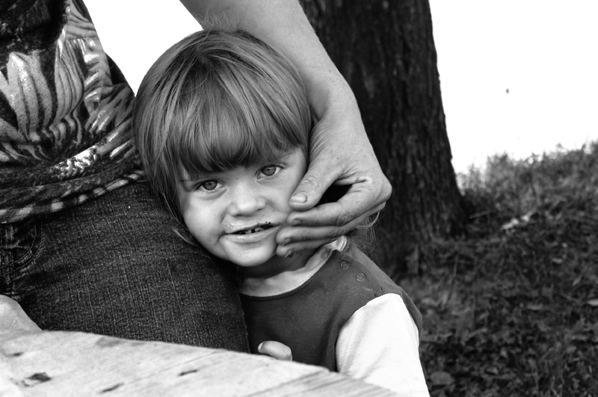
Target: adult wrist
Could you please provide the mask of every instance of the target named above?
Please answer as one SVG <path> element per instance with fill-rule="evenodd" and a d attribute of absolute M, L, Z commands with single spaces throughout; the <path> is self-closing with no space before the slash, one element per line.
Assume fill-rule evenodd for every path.
<path fill-rule="evenodd" d="M 325 113 L 338 113 L 348 115 L 359 114 L 359 111 L 354 93 L 344 78 L 336 71 L 320 75 L 322 78 L 314 79 L 307 84 L 308 96 L 311 105 L 317 118 L 321 119 Z"/>

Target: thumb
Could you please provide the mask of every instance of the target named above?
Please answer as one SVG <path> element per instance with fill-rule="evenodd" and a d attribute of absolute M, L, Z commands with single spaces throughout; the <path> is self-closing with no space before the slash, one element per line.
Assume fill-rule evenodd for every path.
<path fill-rule="evenodd" d="M 334 169 L 325 161 L 314 159 L 306 173 L 290 198 L 289 203 L 292 209 L 300 211 L 312 208 L 319 202 L 325 192 L 335 181 L 338 176 Z"/>

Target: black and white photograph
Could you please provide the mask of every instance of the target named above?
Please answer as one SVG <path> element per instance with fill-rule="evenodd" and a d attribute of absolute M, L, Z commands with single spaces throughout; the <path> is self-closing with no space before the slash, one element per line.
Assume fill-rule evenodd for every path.
<path fill-rule="evenodd" d="M 598 3 L 588 0 L 107 0 L 0 0 L 0 397 L 57 396 L 211 396 L 598 397 L 598 79 Z"/>

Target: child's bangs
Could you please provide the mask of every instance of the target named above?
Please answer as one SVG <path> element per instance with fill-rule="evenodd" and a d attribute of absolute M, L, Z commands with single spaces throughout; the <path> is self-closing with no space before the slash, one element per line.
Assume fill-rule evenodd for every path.
<path fill-rule="evenodd" d="M 305 126 L 298 126 L 286 117 L 276 117 L 268 105 L 259 100 L 248 101 L 233 95 L 225 93 L 215 87 L 207 88 L 203 86 L 202 92 L 210 92 L 210 96 L 194 95 L 198 100 L 190 104 L 182 120 L 179 131 L 172 131 L 171 151 L 178 157 L 180 166 L 192 175 L 198 173 L 217 172 L 241 166 L 278 160 L 283 154 L 296 147 L 307 147 L 307 139 L 300 136 L 299 131 L 305 131 Z"/>

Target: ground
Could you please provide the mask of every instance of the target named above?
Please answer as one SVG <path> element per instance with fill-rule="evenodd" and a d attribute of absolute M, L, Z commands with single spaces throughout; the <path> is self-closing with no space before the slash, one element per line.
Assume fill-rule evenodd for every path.
<path fill-rule="evenodd" d="M 485 173 L 473 169 L 462 181 L 462 192 L 470 215 L 466 233 L 450 239 L 434 241 L 419 247 L 419 274 L 395 276 L 397 280 L 412 296 L 423 314 L 424 328 L 421 337 L 421 356 L 432 396 L 598 396 L 598 143 L 575 151 L 559 152 L 516 162 L 505 156 L 490 159 Z"/>

